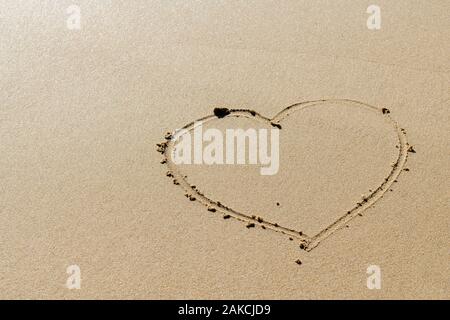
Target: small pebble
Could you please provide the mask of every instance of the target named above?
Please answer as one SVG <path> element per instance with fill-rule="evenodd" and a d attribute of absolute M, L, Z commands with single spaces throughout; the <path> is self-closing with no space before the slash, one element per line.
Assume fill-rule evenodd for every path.
<path fill-rule="evenodd" d="M 165 136 L 166 141 L 167 140 L 171 140 L 172 138 L 172 134 L 169 132 L 167 132 Z"/>
<path fill-rule="evenodd" d="M 282 129 L 281 125 L 276 123 L 271 123 L 272 126 L 278 128 L 278 129 Z"/>
<path fill-rule="evenodd" d="M 219 118 L 223 118 L 230 114 L 230 110 L 227 108 L 214 108 L 214 115 L 218 117 Z"/>
<path fill-rule="evenodd" d="M 408 150 L 407 151 L 411 153 L 416 153 L 415 148 L 414 150 L 413 146 L 409 146 Z"/>

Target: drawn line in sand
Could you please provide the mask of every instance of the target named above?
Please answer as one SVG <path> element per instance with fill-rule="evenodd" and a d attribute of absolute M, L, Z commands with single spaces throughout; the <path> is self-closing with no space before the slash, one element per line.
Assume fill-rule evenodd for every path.
<path fill-rule="evenodd" d="M 266 117 L 252 110 L 244 109 L 236 109 L 216 108 L 214 114 L 193 121 L 182 128 L 187 131 L 192 131 L 196 123 L 205 122 L 224 117 L 244 117 L 254 119 L 262 123 L 271 125 L 282 129 L 280 122 L 291 114 L 308 108 L 317 107 L 329 103 L 349 105 L 370 110 L 384 117 L 391 125 L 398 138 L 398 156 L 390 171 L 381 184 L 366 197 L 365 197 L 333 223 L 315 235 L 309 236 L 300 231 L 292 229 L 274 222 L 267 221 L 262 217 L 239 212 L 215 200 L 209 198 L 195 186 L 189 183 L 186 176 L 182 175 L 172 161 L 170 156 L 174 148 L 175 134 L 167 133 L 164 142 L 157 144 L 158 150 L 163 156 L 161 163 L 168 166 L 167 176 L 173 179 L 174 183 L 185 190 L 185 196 L 192 201 L 198 201 L 207 207 L 207 211 L 221 213 L 224 219 L 233 218 L 246 223 L 247 228 L 259 226 L 263 229 L 272 230 L 289 236 L 290 241 L 297 238 L 300 248 L 309 251 L 316 247 L 322 241 L 338 230 L 347 226 L 348 222 L 359 216 L 383 197 L 386 192 L 390 190 L 393 183 L 397 182 L 397 179 L 402 172 L 407 160 L 409 152 L 415 153 L 414 148 L 407 143 L 406 133 L 391 116 L 388 108 L 380 108 L 357 101 L 346 99 L 328 99 L 296 103 L 284 109 L 272 118 Z"/>

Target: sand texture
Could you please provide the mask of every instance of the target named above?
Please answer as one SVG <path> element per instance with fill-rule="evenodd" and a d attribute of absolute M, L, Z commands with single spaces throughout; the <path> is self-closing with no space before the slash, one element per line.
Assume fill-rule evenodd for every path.
<path fill-rule="evenodd" d="M 449 139 L 450 135 L 450 1 L 378 1 L 382 16 L 381 30 L 369 30 L 366 25 L 368 2 L 364 1 L 134 1 L 76 1 L 81 9 L 81 30 L 69 30 L 66 25 L 68 1 L 4 1 L 0 2 L 0 255 L 0 298 L 7 299 L 347 299 L 449 299 L 450 189 Z M 193 129 L 193 122 L 203 119 L 203 128 L 280 128 L 280 167 L 277 175 L 261 175 L 259 165 L 175 165 L 169 156 L 175 145 L 168 134 L 180 128 Z M 67 266 L 78 265 L 81 271 L 81 290 L 66 288 Z M 373 264 L 381 268 L 381 289 L 368 290 L 366 269 Z M 217 118 L 212 111 L 218 107 L 230 109 L 225 118 Z"/>

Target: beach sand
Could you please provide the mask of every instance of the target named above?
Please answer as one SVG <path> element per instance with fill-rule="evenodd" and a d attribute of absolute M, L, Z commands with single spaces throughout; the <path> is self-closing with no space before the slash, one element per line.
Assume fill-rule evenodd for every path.
<path fill-rule="evenodd" d="M 294 299 L 450 299 L 449 237 L 450 40 L 450 2 L 378 1 L 382 17 L 381 30 L 367 30 L 368 1 L 250 1 L 240 2 L 138 1 L 133 5 L 110 1 L 76 1 L 81 10 L 81 30 L 69 30 L 66 26 L 68 1 L 5 1 L 0 6 L 0 299 Z M 177 170 L 185 179 L 197 201 L 188 201 L 184 184 L 176 185 L 166 174 L 172 163 L 160 163 L 164 157 L 156 148 L 166 134 L 213 113 L 215 107 L 252 110 L 270 119 L 292 104 L 326 99 L 315 107 L 297 111 L 280 121 L 280 171 L 274 176 L 261 176 L 257 166 L 181 165 Z M 214 128 L 271 127 L 269 123 L 257 123 L 251 118 L 230 116 L 204 124 Z M 81 271 L 81 289 L 68 290 L 66 268 L 77 264 Z M 367 289 L 367 268 L 373 264 L 381 268 L 381 289 Z M 246 228 L 252 215 L 303 234 L 295 237 L 269 224 Z M 201 194 L 230 208 L 211 212 Z M 299 247 L 304 241 L 317 240 L 307 251 Z M 357 208 L 366 196 L 375 203 Z M 397 125 L 405 141 L 400 143 L 393 124 Z M 378 192 L 391 171 L 396 175 Z M 377 109 L 366 108 L 343 99 L 361 102 Z M 407 161 L 395 166 L 400 155 L 407 155 Z M 344 217 L 344 222 L 326 230 Z M 404 151 L 412 145 L 415 153 Z"/>

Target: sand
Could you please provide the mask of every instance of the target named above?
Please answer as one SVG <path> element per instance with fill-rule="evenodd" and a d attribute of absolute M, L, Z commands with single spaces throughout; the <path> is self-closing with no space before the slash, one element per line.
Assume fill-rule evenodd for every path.
<path fill-rule="evenodd" d="M 0 299 L 313 299 L 449 299 L 449 143 L 450 74 L 449 3 L 440 0 L 423 3 L 404 1 L 378 1 L 382 16 L 381 30 L 367 30 L 367 1 L 285 1 L 281 3 L 258 1 L 212 3 L 144 1 L 132 6 L 114 1 L 76 1 L 81 9 L 81 30 L 66 29 L 68 1 L 15 1 L 0 3 L 0 182 Z M 280 124 L 280 171 L 274 176 L 260 176 L 258 166 L 183 165 L 176 168 L 181 183 L 177 185 L 165 174 L 172 169 L 155 145 L 164 141 L 165 134 L 211 114 L 215 107 L 251 110 Z M 233 113 L 221 119 L 213 118 L 204 125 L 224 130 L 230 127 L 270 127 L 270 123 L 255 122 L 252 115 L 236 118 Z M 78 265 L 81 271 L 81 290 L 66 288 L 67 266 Z M 368 290 L 366 269 L 373 264 L 381 268 L 381 289 Z M 321 100 L 314 106 L 277 119 L 277 114 L 293 104 Z M 186 189 L 194 185 L 194 202 L 185 197 Z M 216 212 L 206 210 L 219 202 Z M 416 152 L 406 152 L 411 145 Z"/>

